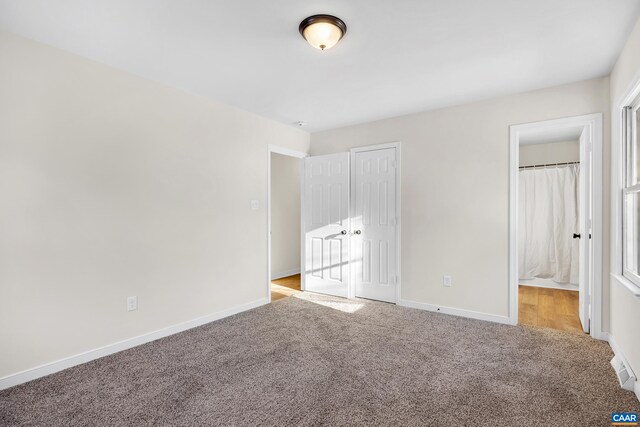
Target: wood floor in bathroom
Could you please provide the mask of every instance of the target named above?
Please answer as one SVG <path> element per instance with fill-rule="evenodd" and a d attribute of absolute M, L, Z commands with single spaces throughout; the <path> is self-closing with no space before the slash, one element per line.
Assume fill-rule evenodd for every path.
<path fill-rule="evenodd" d="M 519 285 L 519 324 L 545 327 L 567 331 L 582 332 L 582 328 L 580 322 L 578 314 L 578 292 L 576 291 L 554 289 L 539 287 Z"/>

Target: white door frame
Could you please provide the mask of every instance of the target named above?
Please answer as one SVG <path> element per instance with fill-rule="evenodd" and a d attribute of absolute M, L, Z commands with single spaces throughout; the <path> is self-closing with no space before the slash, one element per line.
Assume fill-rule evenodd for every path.
<path fill-rule="evenodd" d="M 396 292 L 396 298 L 395 305 L 401 301 L 401 212 L 401 142 L 392 142 L 388 143 L 350 148 L 350 160 L 351 164 L 350 187 L 355 183 L 355 165 L 355 153 L 393 148 L 396 148 L 396 160 L 397 164 L 396 171 L 396 211 L 397 215 L 396 238 L 397 275 Z M 350 280 L 348 294 L 350 298 L 355 298 L 355 268 L 350 269 Z M 355 212 L 355 192 L 352 187 L 350 198 L 350 213 Z M 353 225 L 350 218 L 349 229 L 353 231 Z M 354 253 L 351 247 L 351 238 L 350 240 L 350 254 Z M 355 261 L 351 258 L 350 262 Z"/>
<path fill-rule="evenodd" d="M 607 339 L 602 329 L 602 304 L 603 300 L 602 289 L 603 233 L 602 213 L 603 209 L 603 175 L 602 168 L 603 158 L 602 154 L 603 138 L 603 113 L 595 113 L 586 115 L 510 126 L 509 189 L 509 322 L 514 325 L 518 323 L 518 198 L 518 179 L 520 135 L 525 132 L 534 130 L 572 128 L 580 127 L 592 135 L 592 156 L 593 160 L 591 197 L 593 209 L 592 227 L 593 259 L 590 299 L 590 335 L 597 339 Z"/>
<path fill-rule="evenodd" d="M 267 250 L 268 254 L 267 271 L 267 293 L 268 301 L 271 302 L 271 263 L 272 259 L 271 244 L 271 226 L 272 228 L 271 219 L 272 219 L 271 210 L 272 203 L 271 198 L 271 161 L 272 153 L 275 153 L 299 159 L 301 163 L 303 158 L 308 157 L 307 153 L 269 144 L 267 154 L 268 157 L 267 162 L 267 222 Z M 304 290 L 304 274 L 302 274 L 304 270 L 304 224 L 301 217 L 301 258 L 300 256 L 301 268 L 301 289 Z M 302 165 L 300 171 L 300 185 L 301 193 L 303 190 L 303 179 L 304 173 Z"/>

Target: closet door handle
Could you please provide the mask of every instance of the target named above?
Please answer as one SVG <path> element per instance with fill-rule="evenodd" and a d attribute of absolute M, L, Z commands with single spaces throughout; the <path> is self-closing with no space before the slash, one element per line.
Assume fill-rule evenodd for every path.
<path fill-rule="evenodd" d="M 580 239 L 578 238 L 581 238 L 581 234 L 579 234 L 573 233 L 573 237 L 574 239 L 576 238 Z"/>

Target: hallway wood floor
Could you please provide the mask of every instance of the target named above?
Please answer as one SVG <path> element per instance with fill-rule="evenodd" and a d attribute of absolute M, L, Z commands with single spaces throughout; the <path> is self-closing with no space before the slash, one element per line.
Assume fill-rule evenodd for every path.
<path fill-rule="evenodd" d="M 271 285 L 271 301 L 273 302 L 297 293 L 301 291 L 301 281 L 300 274 L 286 277 L 280 279 L 272 280 Z"/>
<path fill-rule="evenodd" d="M 519 285 L 519 324 L 544 327 L 568 331 L 582 332 L 582 328 L 580 322 L 578 314 L 578 292 L 572 291 Z"/>

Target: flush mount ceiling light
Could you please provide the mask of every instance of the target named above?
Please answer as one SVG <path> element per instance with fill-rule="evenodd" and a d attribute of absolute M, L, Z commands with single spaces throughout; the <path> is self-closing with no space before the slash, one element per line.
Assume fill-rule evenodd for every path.
<path fill-rule="evenodd" d="M 299 32 L 307 41 L 312 46 L 317 49 L 324 50 L 332 47 L 345 35 L 347 28 L 345 23 L 340 19 L 332 15 L 321 14 L 308 17 L 301 22 L 299 26 Z"/>

